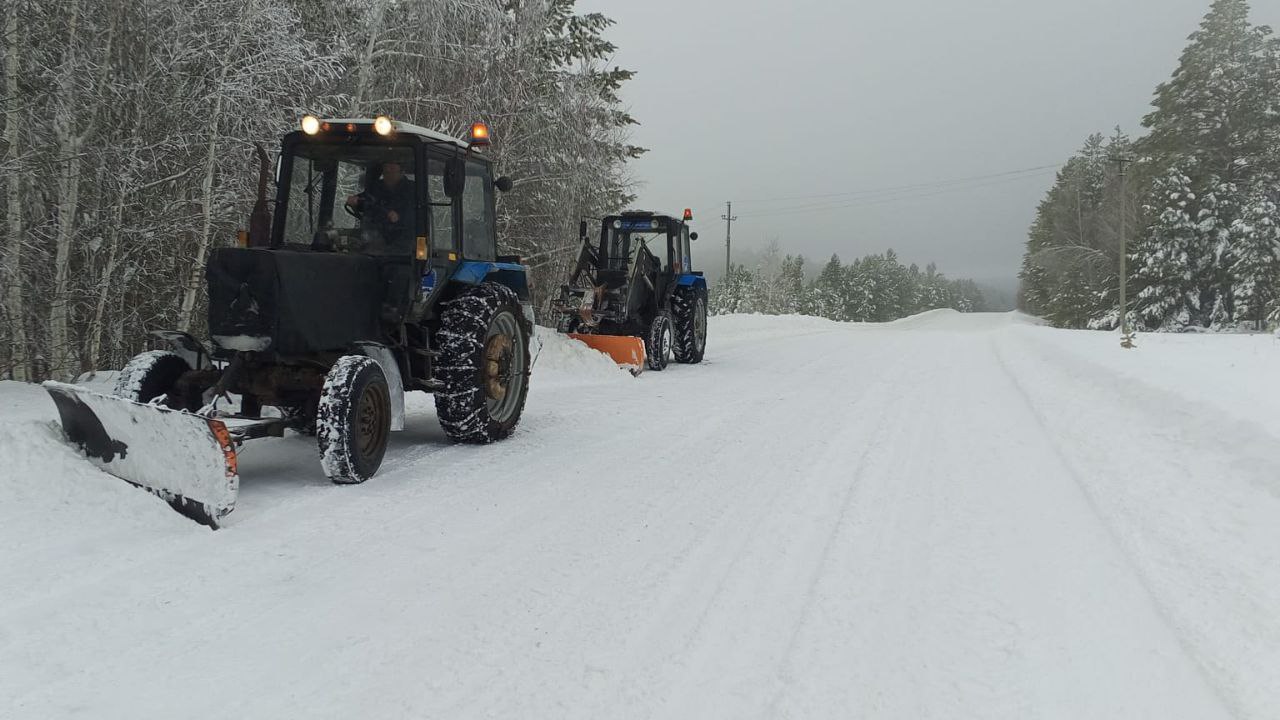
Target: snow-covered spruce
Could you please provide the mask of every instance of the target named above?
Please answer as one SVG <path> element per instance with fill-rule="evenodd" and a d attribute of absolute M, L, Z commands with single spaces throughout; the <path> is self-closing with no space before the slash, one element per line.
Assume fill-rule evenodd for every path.
<path fill-rule="evenodd" d="M 113 395 L 137 402 L 148 403 L 157 398 L 171 394 L 179 378 L 191 369 L 186 360 L 171 351 L 153 350 L 134 356 L 122 369 L 117 379 Z M 164 399 L 164 404 L 169 407 L 192 410 L 196 408 L 182 408 L 179 398 L 170 396 Z"/>
<path fill-rule="evenodd" d="M 645 340 L 646 360 L 648 368 L 655 371 L 662 371 L 667 367 L 671 359 L 674 331 L 672 318 L 670 313 L 662 310 L 655 318 L 651 325 L 647 336 Z"/>
<path fill-rule="evenodd" d="M 390 403 L 387 381 L 377 362 L 366 356 L 347 355 L 339 359 L 326 376 L 316 416 L 316 436 L 324 472 L 336 484 L 352 484 L 364 482 L 375 474 L 384 456 L 390 430 Z"/>
<path fill-rule="evenodd" d="M 673 352 L 676 362 L 693 364 L 701 362 L 704 356 L 706 337 L 707 309 L 706 290 L 691 288 L 679 288 L 674 294 L 672 300 L 674 331 L 674 343 Z"/>
<path fill-rule="evenodd" d="M 487 443 L 508 437 L 519 421 L 528 391 L 529 361 L 528 344 L 532 329 L 513 290 L 495 283 L 483 283 L 448 303 L 438 335 L 440 356 L 435 373 L 445 386 L 434 394 L 438 417 L 447 435 L 456 442 Z"/>

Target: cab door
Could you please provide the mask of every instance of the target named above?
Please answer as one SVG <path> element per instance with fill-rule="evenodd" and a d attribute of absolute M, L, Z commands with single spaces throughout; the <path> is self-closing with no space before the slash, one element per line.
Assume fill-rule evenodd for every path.
<path fill-rule="evenodd" d="M 462 252 L 467 261 L 496 261 L 496 229 L 494 184 L 490 167 L 487 163 L 468 159 L 465 163 L 466 180 L 461 197 L 462 212 L 461 216 Z"/>
<path fill-rule="evenodd" d="M 445 191 L 445 177 L 448 164 L 444 154 L 427 147 L 425 160 L 426 214 L 426 233 L 427 265 L 422 280 L 423 297 L 430 299 L 444 285 L 444 281 L 452 276 L 462 257 L 460 243 L 461 207 L 460 198 L 450 198 Z"/>

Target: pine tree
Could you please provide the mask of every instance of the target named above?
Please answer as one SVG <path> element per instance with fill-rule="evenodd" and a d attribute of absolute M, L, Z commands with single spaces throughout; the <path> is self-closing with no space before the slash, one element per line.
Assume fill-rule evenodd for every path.
<path fill-rule="evenodd" d="M 712 287 L 709 298 L 709 312 L 713 315 L 740 313 L 751 313 L 759 311 L 759 300 L 756 274 L 741 265 L 734 265 L 724 279 Z"/>
<path fill-rule="evenodd" d="M 1085 327 L 1095 316 L 1108 312 L 1098 301 L 1115 282 L 1119 258 L 1119 209 L 1121 200 L 1111 158 L 1128 151 L 1129 139 L 1119 129 L 1110 140 L 1099 134 L 1091 135 L 1082 147 L 1061 169 L 1053 186 L 1039 205 L 1036 218 L 1030 230 L 1021 273 L 1023 310 L 1040 315 L 1059 327 Z M 1122 201 L 1131 205 L 1131 193 Z"/>
<path fill-rule="evenodd" d="M 1232 325 L 1234 313 L 1234 287 L 1233 228 L 1239 219 L 1241 199 L 1236 185 L 1213 176 L 1207 182 L 1207 191 L 1199 197 L 1197 220 L 1198 243 L 1207 259 L 1200 281 L 1201 305 L 1206 311 L 1210 326 L 1216 329 L 1226 329 Z"/>
<path fill-rule="evenodd" d="M 1134 259 L 1141 272 L 1140 281 L 1150 286 L 1139 299 L 1145 303 L 1144 319 L 1166 328 L 1172 324 L 1192 324 L 1225 328 L 1234 324 L 1237 263 L 1232 243 L 1245 201 L 1241 191 L 1276 173 L 1275 125 L 1280 109 L 1275 83 L 1280 76 L 1277 64 L 1280 51 L 1269 27 L 1251 25 L 1246 0 L 1216 0 L 1183 53 L 1172 78 L 1158 87 L 1153 110 L 1143 121 L 1150 133 L 1136 145 L 1151 172 L 1161 179 L 1154 184 L 1146 208 L 1151 225 L 1146 241 L 1138 246 Z M 1167 248 L 1161 245 L 1162 238 L 1173 244 Z"/>
<path fill-rule="evenodd" d="M 1178 165 L 1196 181 L 1215 176 L 1237 184 L 1264 170 L 1269 151 L 1266 131 L 1268 118 L 1274 118 L 1276 98 L 1271 75 L 1277 45 L 1270 28 L 1249 23 L 1249 3 L 1245 0 L 1215 0 L 1197 31 L 1191 35 L 1172 78 L 1157 88 L 1153 111 L 1144 118 L 1143 124 L 1151 133 L 1137 144 L 1140 152 L 1153 160 L 1157 173 Z"/>
<path fill-rule="evenodd" d="M 805 302 L 805 282 L 803 266 L 804 262 L 803 256 L 794 256 L 787 255 L 782 262 L 778 277 L 778 306 L 775 314 L 796 314 L 800 313 Z"/>
<path fill-rule="evenodd" d="M 838 256 L 834 253 L 810 288 L 811 313 L 815 315 L 838 321 L 847 321 L 843 291 L 845 284 L 845 271 Z"/>
<path fill-rule="evenodd" d="M 1280 211 L 1276 203 L 1260 192 L 1249 197 L 1242 217 L 1233 224 L 1234 251 L 1232 273 L 1235 279 L 1234 296 L 1236 319 L 1254 323 L 1255 329 L 1262 330 L 1267 317 L 1276 309 L 1276 301 L 1280 291 Z"/>
<path fill-rule="evenodd" d="M 1199 231 L 1192 214 L 1196 212 L 1196 197 L 1190 187 L 1191 179 L 1176 168 L 1157 181 L 1153 194 L 1158 205 L 1147 208 L 1157 218 L 1132 256 L 1135 279 L 1141 289 L 1137 298 L 1138 313 L 1148 329 L 1176 329 L 1202 321 L 1200 280 L 1206 259 L 1199 243 Z"/>

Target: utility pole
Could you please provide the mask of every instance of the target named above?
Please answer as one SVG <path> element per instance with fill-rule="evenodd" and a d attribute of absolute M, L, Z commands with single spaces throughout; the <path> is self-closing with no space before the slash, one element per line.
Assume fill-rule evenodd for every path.
<path fill-rule="evenodd" d="M 1127 287 L 1127 168 L 1133 161 L 1133 157 L 1120 155 L 1112 158 L 1118 167 L 1120 214 L 1120 222 L 1119 233 L 1120 237 L 1119 270 L 1119 302 L 1120 326 L 1122 333 L 1121 346 L 1125 349 L 1131 349 L 1135 347 L 1133 334 L 1128 324 Z"/>
<path fill-rule="evenodd" d="M 732 201 L 726 203 L 727 208 L 726 213 L 722 217 L 726 222 L 726 269 L 725 278 L 728 279 L 731 271 L 731 228 L 732 222 L 738 220 L 732 213 Z"/>

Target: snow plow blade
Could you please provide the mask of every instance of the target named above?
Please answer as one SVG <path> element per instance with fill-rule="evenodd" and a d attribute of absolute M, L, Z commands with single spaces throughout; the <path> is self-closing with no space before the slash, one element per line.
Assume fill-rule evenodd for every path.
<path fill-rule="evenodd" d="M 94 464 L 106 472 L 162 498 L 182 515 L 216 529 L 220 520 L 234 508 L 239 484 L 234 444 L 226 427 L 221 421 L 159 406 L 143 404 L 89 390 L 79 386 L 49 381 L 43 384 L 56 405 L 66 438 L 81 448 Z"/>
<path fill-rule="evenodd" d="M 637 375 L 644 369 L 646 358 L 644 341 L 640 337 L 569 333 L 569 337 L 577 340 L 596 350 L 608 354 L 618 365 L 630 370 L 633 375 Z"/>

